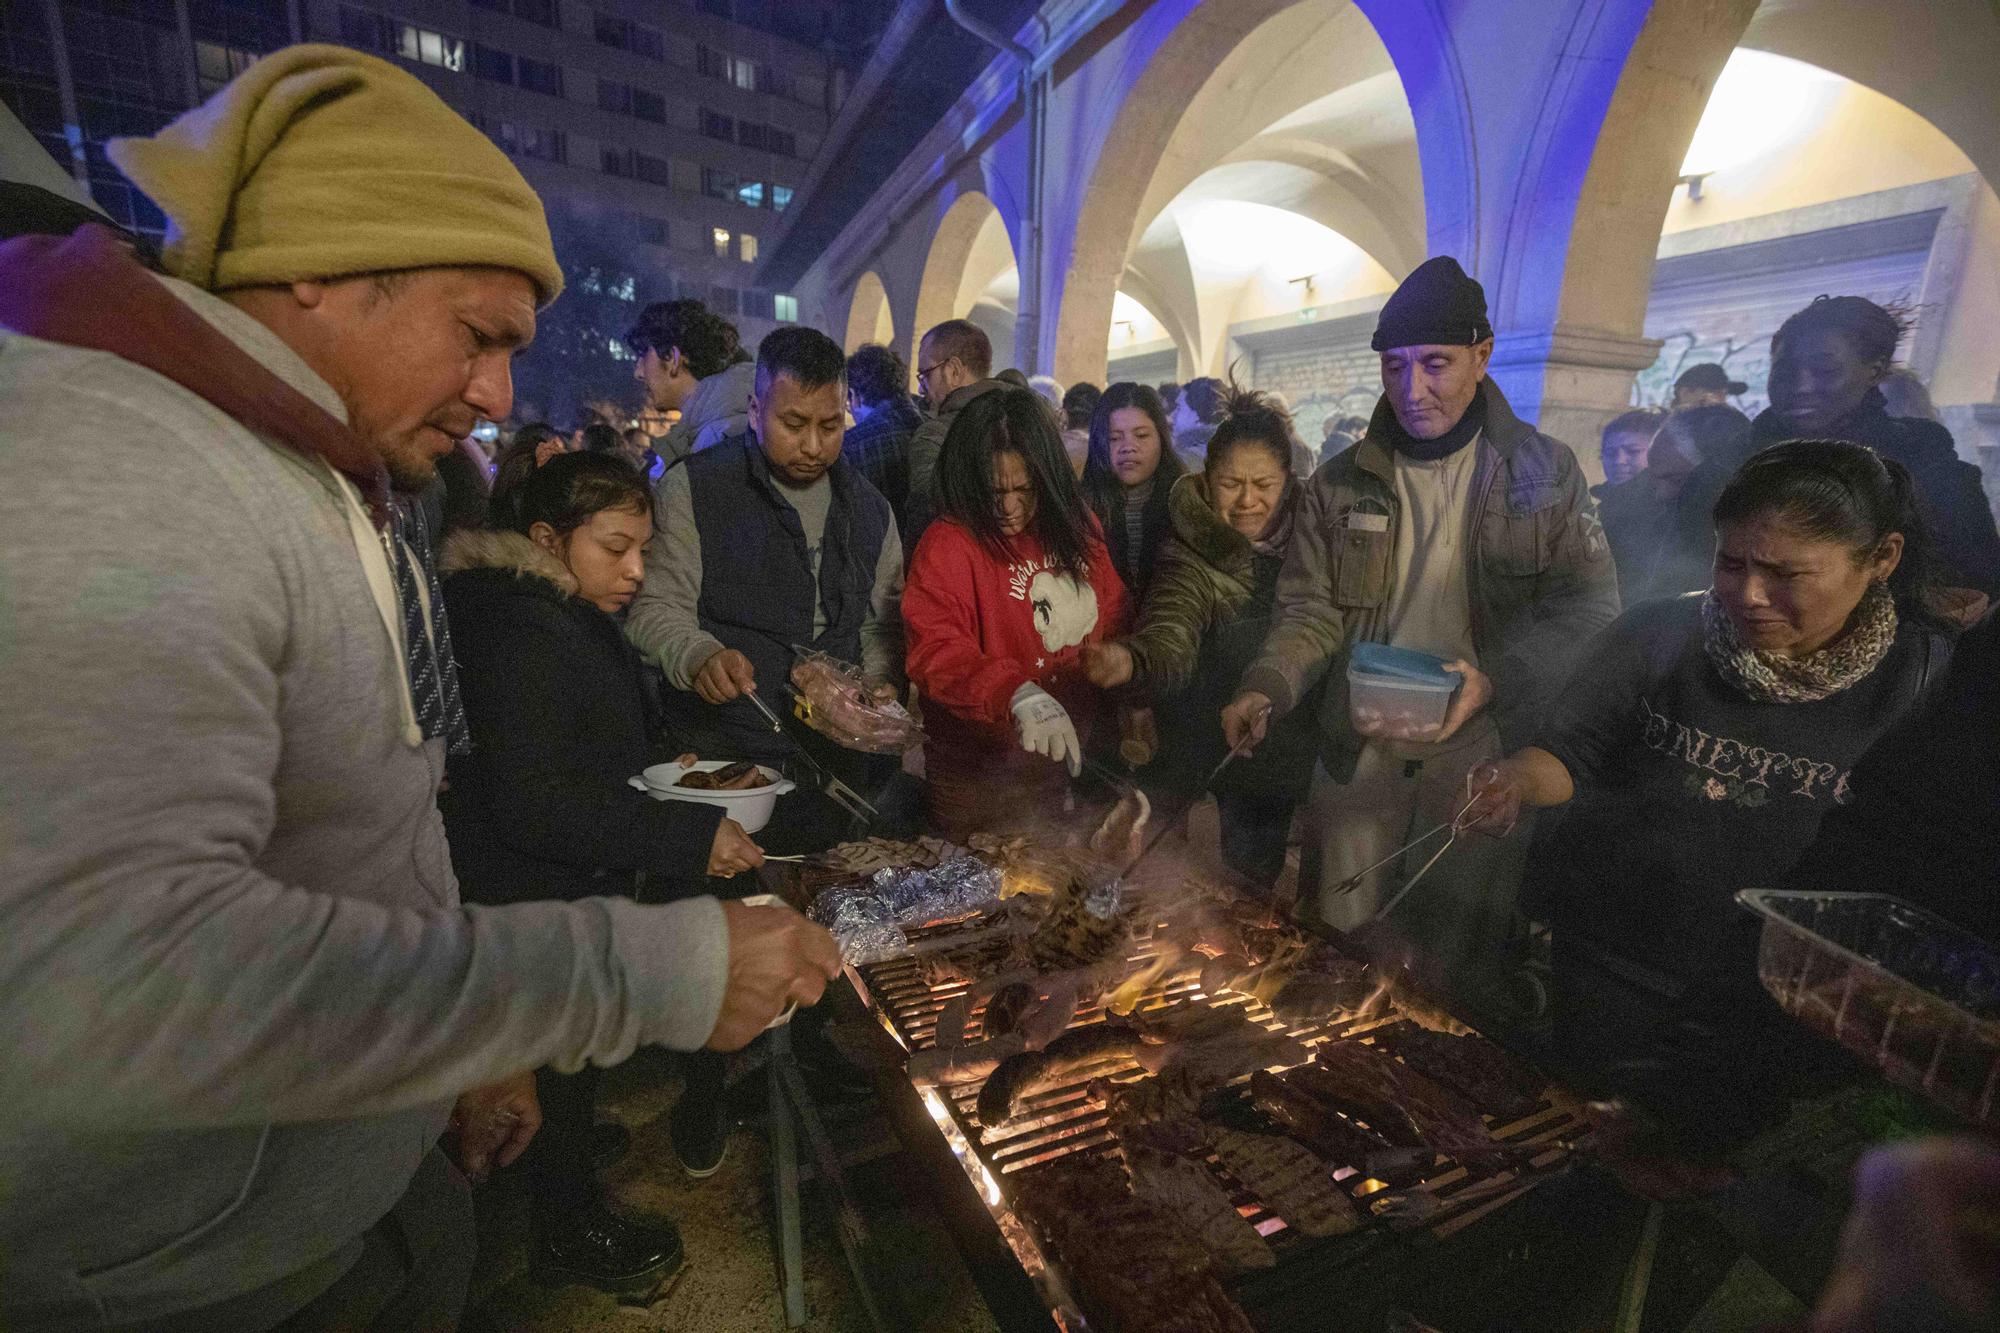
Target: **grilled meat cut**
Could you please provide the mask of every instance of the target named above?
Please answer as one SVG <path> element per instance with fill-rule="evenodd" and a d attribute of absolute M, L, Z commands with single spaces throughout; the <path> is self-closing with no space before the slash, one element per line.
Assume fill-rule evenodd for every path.
<path fill-rule="evenodd" d="M 1288 1138 L 1219 1128 L 1213 1135 L 1212 1147 L 1222 1166 L 1260 1198 L 1296 1232 L 1313 1237 L 1343 1235 L 1356 1229 L 1361 1224 L 1349 1195 L 1332 1179 L 1327 1164 Z"/>
<path fill-rule="evenodd" d="M 1248 1036 L 1252 1027 L 1246 1009 L 1241 1004 L 1184 1004 L 1162 1009 L 1134 1014 L 1134 1023 L 1145 1041 L 1156 1044 L 1206 1040 L 1234 1036 Z"/>
<path fill-rule="evenodd" d="M 691 772 L 678 779 L 674 785 L 684 788 L 700 790 L 750 790 L 770 785 L 770 780 L 764 776 L 755 764 L 749 761 L 737 761 L 717 770 Z"/>
<path fill-rule="evenodd" d="M 1184 1043 L 1169 1047 L 1162 1071 L 1184 1070 L 1191 1079 L 1205 1088 L 1217 1087 L 1261 1069 L 1299 1064 L 1311 1059 L 1311 1052 L 1302 1042 L 1281 1033 L 1269 1033 L 1259 1029 L 1252 1033 Z"/>
<path fill-rule="evenodd" d="M 983 1035 L 989 1040 L 1016 1031 L 1024 1014 L 1040 1000 L 1034 987 L 1026 982 L 1014 982 L 1000 988 L 988 1002 L 982 1020 Z"/>
<path fill-rule="evenodd" d="M 956 1047 L 937 1047 L 916 1051 L 909 1060 L 906 1072 L 913 1084 L 920 1087 L 952 1086 L 976 1082 L 991 1075 L 1006 1059 L 1024 1053 L 1026 1049 L 1022 1036 L 1015 1034 L 994 1040 Z"/>
<path fill-rule="evenodd" d="M 1200 1239 L 1218 1267 L 1231 1274 L 1276 1266 L 1270 1246 L 1243 1217 L 1208 1169 L 1187 1157 L 1140 1147 L 1128 1149 L 1127 1160 L 1135 1195 L 1174 1216 Z"/>
<path fill-rule="evenodd" d="M 1182 1073 L 1165 1073 L 1126 1084 L 1114 1084 L 1106 1080 L 1094 1080 L 1088 1088 L 1093 1099 L 1104 1103 L 1108 1110 L 1107 1123 L 1120 1142 L 1129 1146 L 1142 1144 L 1193 1156 L 1205 1151 L 1212 1128 L 1197 1116 L 1205 1090 Z"/>
<path fill-rule="evenodd" d="M 1132 1195 L 1125 1171 L 1108 1161 L 1067 1158 L 1017 1176 L 1016 1205 L 1039 1231 L 1085 1305 L 1093 1327 L 1108 1333 L 1253 1333 L 1252 1326 L 1214 1278 L 1207 1250 L 1178 1220 Z"/>
<path fill-rule="evenodd" d="M 1332 1165 L 1352 1167 L 1370 1176 L 1394 1183 L 1412 1178 L 1432 1155 L 1394 1147 L 1346 1119 L 1290 1081 L 1296 1070 L 1280 1075 L 1260 1070 L 1252 1075 L 1250 1085 L 1252 1105 L 1279 1128 Z"/>
<path fill-rule="evenodd" d="M 1459 1162 L 1480 1161 L 1507 1151 L 1493 1141 L 1476 1110 L 1415 1070 L 1399 1062 L 1379 1047 L 1352 1040 L 1322 1045 L 1308 1071 L 1299 1071 L 1302 1089 L 1326 1088 L 1357 1108 L 1370 1125 L 1389 1134 L 1389 1125 L 1407 1125 L 1422 1144 Z"/>
<path fill-rule="evenodd" d="M 1126 943 L 1129 936 L 1129 911 L 1114 888 L 1094 889 L 1080 877 L 1072 877 L 1052 894 L 1049 911 L 1023 945 L 1027 964 L 1034 972 L 1049 973 L 1098 963 Z"/>
<path fill-rule="evenodd" d="M 1348 963 L 1340 971 L 1301 971 L 1294 974 L 1279 988 L 1269 1005 L 1275 1017 L 1289 1028 L 1327 1022 L 1338 1016 L 1365 1017 L 1387 1004 L 1386 990 L 1373 979 L 1360 964 Z"/>
<path fill-rule="evenodd" d="M 1532 1114 L 1539 1106 L 1548 1082 L 1511 1054 L 1485 1038 L 1474 1035 L 1454 1036 L 1419 1028 L 1405 1028 L 1394 1039 L 1394 1054 L 1413 1070 L 1485 1109 L 1499 1121 L 1510 1121 Z"/>
<path fill-rule="evenodd" d="M 1062 1034 L 1042 1051 L 1030 1051 L 1007 1058 L 993 1071 L 980 1091 L 976 1107 L 981 1124 L 994 1129 L 1023 1114 L 1027 1098 L 1084 1080 L 1095 1071 L 1139 1060 L 1158 1061 L 1160 1048 L 1147 1048 L 1135 1031 L 1123 1025 L 1105 1023 L 1073 1029 Z"/>

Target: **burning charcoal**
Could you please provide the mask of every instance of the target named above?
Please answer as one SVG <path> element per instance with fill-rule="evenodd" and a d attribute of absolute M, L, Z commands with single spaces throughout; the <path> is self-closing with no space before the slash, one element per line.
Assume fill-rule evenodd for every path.
<path fill-rule="evenodd" d="M 1187 1158 L 1140 1147 L 1128 1152 L 1128 1164 L 1136 1196 L 1175 1216 L 1198 1236 L 1218 1266 L 1230 1275 L 1275 1266 L 1276 1260 L 1268 1244 L 1237 1210 L 1227 1194 L 1205 1167 Z"/>
<path fill-rule="evenodd" d="M 1333 1180 L 1324 1162 L 1289 1139 L 1220 1128 L 1213 1136 L 1213 1150 L 1224 1167 L 1284 1220 L 1291 1229 L 1308 1237 L 1344 1235 L 1358 1228 L 1360 1221 L 1349 1195 Z"/>

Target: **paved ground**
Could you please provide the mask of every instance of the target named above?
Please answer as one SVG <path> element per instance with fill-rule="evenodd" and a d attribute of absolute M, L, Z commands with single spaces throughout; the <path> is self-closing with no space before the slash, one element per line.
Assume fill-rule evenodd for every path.
<path fill-rule="evenodd" d="M 706 1181 L 689 1180 L 673 1159 L 666 1118 L 681 1086 L 670 1055 L 648 1051 L 607 1075 L 598 1113 L 631 1129 L 634 1145 L 626 1157 L 603 1174 L 614 1203 L 633 1215 L 671 1218 L 681 1229 L 689 1261 L 681 1277 L 665 1297 L 646 1309 L 623 1307 L 607 1295 L 582 1287 L 544 1288 L 529 1278 L 526 1200 L 504 1174 L 479 1194 L 481 1261 L 473 1283 L 473 1306 L 508 1333 L 566 1333 L 570 1330 L 685 1330 L 689 1333 L 781 1333 L 785 1326 L 771 1226 L 772 1210 L 765 1131 L 761 1116 L 735 1130 L 723 1169 Z M 861 1197 L 887 1263 L 911 1293 L 912 1333 L 982 1333 L 995 1327 L 928 1200 L 908 1186 L 907 1160 L 892 1152 L 852 1168 L 851 1183 Z M 809 1183 L 804 1198 L 808 1320 L 810 1333 L 866 1333 L 868 1326 L 835 1238 L 830 1202 Z M 845 1151 L 867 1156 L 893 1141 L 873 1102 L 831 1113 L 828 1128 Z M 749 1090 L 763 1087 L 763 1072 L 754 1055 L 737 1059 L 732 1075 Z M 745 1096 L 746 1115 L 761 1105 L 761 1097 Z"/>

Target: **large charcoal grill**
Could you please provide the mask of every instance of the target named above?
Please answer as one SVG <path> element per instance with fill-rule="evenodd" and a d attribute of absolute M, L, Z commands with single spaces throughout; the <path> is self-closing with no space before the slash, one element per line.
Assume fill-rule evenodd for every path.
<path fill-rule="evenodd" d="M 1274 1248 L 1277 1266 L 1233 1280 L 1229 1289 L 1260 1329 L 1324 1328 L 1326 1284 L 1381 1270 L 1384 1262 L 1452 1236 L 1500 1208 L 1539 1178 L 1562 1169 L 1584 1125 L 1575 1102 L 1551 1088 L 1531 1114 L 1503 1123 L 1486 1117 L 1495 1141 L 1520 1150 L 1509 1162 L 1472 1169 L 1441 1159 L 1412 1186 L 1399 1184 L 1398 1194 L 1421 1189 L 1438 1205 L 1421 1225 L 1397 1229 L 1379 1217 L 1351 1235 L 1315 1239 L 1296 1234 L 1254 1194 L 1234 1186 L 1237 1207 Z M 1118 1152 L 1105 1109 L 1091 1099 L 1083 1082 L 1043 1094 L 1032 1100 L 1033 1113 L 995 1132 L 980 1125 L 974 1109 L 981 1082 L 916 1092 L 1017 1262 L 1033 1283 L 1056 1326 L 1069 1331 L 1089 1328 L 1056 1267 L 1046 1259 L 1032 1232 L 1010 1208 L 1011 1180 L 1062 1157 Z M 940 1014 L 967 984 L 928 985 L 920 960 L 926 954 L 976 949 L 993 938 L 993 929 L 970 923 L 910 932 L 910 950 L 896 958 L 848 969 L 863 1003 L 907 1052 L 933 1047 Z M 1207 997 L 1186 970 L 1169 974 L 1141 997 L 1139 1013 L 1181 1005 L 1244 1005 L 1248 1018 L 1270 1032 L 1287 1031 L 1309 1045 L 1356 1038 L 1395 1051 L 1397 1038 L 1415 1025 L 1393 1007 L 1363 1019 L 1285 1028 L 1264 1005 L 1235 996 Z M 1344 1167 L 1332 1174 L 1349 1189 L 1365 1219 L 1388 1186 Z M 1241 1080 L 1224 1094 L 1248 1118 L 1247 1089 Z M 1102 1006 L 1094 1004 L 1072 1020 L 1072 1028 L 1105 1020 Z M 1135 968 L 1153 957 L 1144 931 L 1132 952 Z"/>

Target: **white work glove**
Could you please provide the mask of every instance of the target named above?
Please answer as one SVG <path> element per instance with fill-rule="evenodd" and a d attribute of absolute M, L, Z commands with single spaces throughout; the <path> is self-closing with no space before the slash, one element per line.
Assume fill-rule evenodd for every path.
<path fill-rule="evenodd" d="M 1038 685 L 1028 682 L 1019 687 L 1012 697 L 1010 706 L 1015 719 L 1016 731 L 1023 749 L 1066 764 L 1073 778 L 1080 773 L 1082 757 L 1081 747 L 1073 723 L 1062 704 Z"/>

